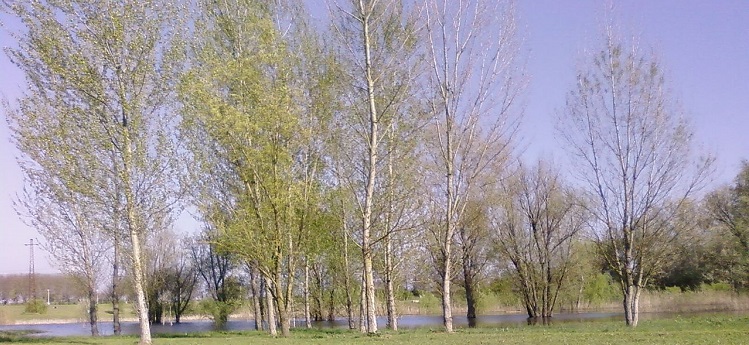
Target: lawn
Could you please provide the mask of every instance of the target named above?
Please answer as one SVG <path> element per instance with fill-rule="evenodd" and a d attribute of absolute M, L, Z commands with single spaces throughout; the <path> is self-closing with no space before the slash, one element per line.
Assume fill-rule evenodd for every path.
<path fill-rule="evenodd" d="M 373 336 L 363 335 L 357 332 L 340 330 L 294 330 L 290 338 L 272 338 L 266 334 L 252 331 L 240 332 L 214 332 L 184 335 L 163 335 L 154 337 L 154 344 L 186 345 L 191 344 L 221 345 L 268 344 L 317 344 L 324 345 L 347 344 L 456 344 L 464 345 L 475 344 L 572 344 L 576 345 L 593 344 L 749 344 L 749 317 L 735 317 L 725 316 L 707 317 L 703 316 L 646 321 L 634 329 L 627 328 L 622 322 L 608 322 L 570 323 L 548 326 L 522 326 L 503 328 L 462 329 L 453 334 L 446 334 L 438 330 L 423 329 L 394 332 L 385 331 Z M 131 345 L 137 343 L 137 337 L 117 337 L 95 338 L 86 337 L 64 338 L 36 338 L 27 335 L 12 333 L 0 333 L 0 342 L 47 344 L 86 344 Z"/>
<path fill-rule="evenodd" d="M 87 305 L 83 304 L 67 304 L 59 305 L 55 304 L 48 306 L 46 313 L 41 314 L 25 313 L 25 305 L 20 304 L 16 305 L 4 305 L 0 306 L 0 324 L 12 324 L 18 322 L 23 322 L 33 320 L 79 320 L 84 321 L 88 319 L 87 310 Z M 98 318 L 102 321 L 111 320 L 112 316 L 112 304 L 99 304 L 98 309 Z M 121 317 L 135 317 L 131 304 L 123 304 L 121 308 Z"/>

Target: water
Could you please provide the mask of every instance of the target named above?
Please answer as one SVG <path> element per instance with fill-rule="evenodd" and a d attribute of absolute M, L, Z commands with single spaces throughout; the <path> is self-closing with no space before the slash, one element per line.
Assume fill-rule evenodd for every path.
<path fill-rule="evenodd" d="M 191 320 L 176 324 L 159 324 L 151 325 L 151 334 L 182 334 L 222 330 L 231 331 L 254 330 L 254 321 L 240 320 L 230 320 L 222 328 L 216 328 L 211 320 Z M 85 336 L 90 335 L 90 329 L 88 323 L 63 323 L 61 324 L 10 325 L 0 325 L 0 331 L 10 331 L 29 330 L 40 336 L 54 337 L 71 336 Z M 541 320 L 529 320 L 525 314 L 506 314 L 504 315 L 482 315 L 477 317 L 475 321 L 470 323 L 465 316 L 455 316 L 453 320 L 455 328 L 478 327 L 515 327 L 545 322 Z M 589 322 L 619 320 L 623 321 L 623 313 L 581 313 L 557 314 L 544 324 L 554 324 L 572 322 Z M 398 319 L 399 329 L 427 328 L 442 329 L 442 320 L 441 316 L 405 315 Z M 341 318 L 335 321 L 325 321 L 313 322 L 313 327 L 321 329 L 344 329 L 348 327 L 348 320 Z M 665 318 L 672 318 L 685 313 L 640 313 L 641 320 Z M 129 335 L 139 334 L 139 326 L 137 322 L 122 322 L 122 334 Z M 101 335 L 113 335 L 112 322 L 99 322 L 99 330 Z M 383 317 L 378 317 L 378 325 L 384 328 L 387 320 Z M 295 326 L 299 328 L 304 327 L 304 320 L 297 320 Z M 716 314 L 712 313 L 696 312 L 686 314 Z M 745 312 L 736 312 L 736 314 L 745 315 Z M 732 314 L 728 312 L 720 315 Z"/>
<path fill-rule="evenodd" d="M 254 321 L 240 320 L 230 320 L 222 327 L 216 328 L 211 320 L 191 320 L 176 324 L 157 324 L 151 325 L 151 334 L 181 334 L 212 331 L 217 330 L 237 331 L 244 330 L 254 330 Z M 24 325 L 0 325 L 0 331 L 21 330 L 33 331 L 38 336 L 60 337 L 65 336 L 85 336 L 90 335 L 90 328 L 88 323 L 83 322 L 79 323 L 44 324 Z M 478 316 L 474 323 L 470 323 L 465 316 L 454 316 L 454 326 L 458 328 L 473 327 L 504 327 L 524 325 L 531 323 L 524 314 L 509 314 L 507 315 L 486 315 Z M 424 328 L 442 328 L 442 316 L 406 315 L 398 319 L 399 328 L 403 329 Z M 596 320 L 603 320 L 622 319 L 622 313 L 580 313 L 578 314 L 557 314 L 552 319 L 552 323 L 575 322 L 580 322 Z M 313 322 L 313 327 L 323 329 L 327 328 L 344 329 L 348 327 L 348 320 L 341 318 L 335 321 L 325 321 Z M 129 335 L 139 333 L 139 326 L 137 322 L 122 322 L 122 334 Z M 113 335 L 112 322 L 99 322 L 99 331 L 101 335 Z M 384 328 L 387 320 L 383 317 L 379 317 L 378 324 Z M 296 327 L 304 327 L 304 320 L 297 320 Z"/>

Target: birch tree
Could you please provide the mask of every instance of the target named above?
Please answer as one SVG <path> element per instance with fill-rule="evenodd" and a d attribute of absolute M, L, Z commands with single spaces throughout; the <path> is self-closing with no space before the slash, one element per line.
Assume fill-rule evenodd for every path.
<path fill-rule="evenodd" d="M 639 298 L 642 290 L 671 256 L 669 246 L 679 234 L 679 228 L 674 226 L 683 206 L 701 185 L 710 171 L 711 157 L 698 157 L 693 147 L 694 138 L 687 121 L 674 99 L 669 95 L 666 80 L 660 63 L 653 54 L 649 54 L 632 42 L 617 37 L 609 25 L 600 48 L 590 53 L 584 66 L 578 71 L 575 85 L 568 94 L 565 108 L 561 111 L 560 133 L 570 152 L 581 181 L 586 191 L 594 221 L 592 225 L 599 250 L 620 284 L 626 324 L 635 328 L 639 319 Z"/>
<path fill-rule="evenodd" d="M 402 262 L 411 256 L 407 255 L 417 246 L 417 229 L 423 222 L 421 209 L 426 202 L 423 193 L 424 178 L 423 167 L 418 162 L 419 155 L 423 153 L 419 142 L 423 137 L 424 124 L 427 120 L 417 85 L 406 85 L 402 86 L 402 95 L 411 95 L 408 99 L 390 105 L 385 113 L 390 117 L 387 122 L 388 127 L 384 134 L 383 151 L 384 169 L 382 182 L 379 184 L 382 194 L 376 213 L 381 229 L 381 235 L 375 237 L 373 243 L 384 249 L 380 251 L 383 264 L 381 269 L 384 282 L 386 305 L 387 329 L 397 330 L 397 315 L 395 295 Z M 420 74 L 421 61 L 417 60 L 411 75 L 417 81 Z"/>
<path fill-rule="evenodd" d="M 519 102 L 517 98 L 524 85 L 519 57 L 519 41 L 514 4 L 508 1 L 426 1 L 426 53 L 429 64 L 428 82 L 431 120 L 429 131 L 434 135 L 426 144 L 430 152 L 428 162 L 432 169 L 433 210 L 438 210 L 439 224 L 431 228 L 434 244 L 435 262 L 441 281 L 443 325 L 448 333 L 453 331 L 451 284 L 454 275 L 453 248 L 456 230 L 464 215 L 467 202 L 481 186 L 484 175 L 499 174 L 510 152 Z"/>
<path fill-rule="evenodd" d="M 343 4 L 333 1 L 329 2 L 337 44 L 338 60 L 341 64 L 342 104 L 340 123 L 344 129 L 340 130 L 339 141 L 347 140 L 351 142 L 336 149 L 342 156 L 336 157 L 353 166 L 349 170 L 352 174 L 341 172 L 337 173 L 339 180 L 354 196 L 361 225 L 354 237 L 361 249 L 363 266 L 363 287 L 367 333 L 377 332 L 374 266 L 376 251 L 375 243 L 386 231 L 378 231 L 377 208 L 385 203 L 383 191 L 378 187 L 383 179 L 381 171 L 384 161 L 384 139 L 389 123 L 400 117 L 413 116 L 407 112 L 400 112 L 417 78 L 413 75 L 416 64 L 416 17 L 403 2 L 387 0 L 354 0 Z M 390 325 L 396 325 L 391 317 Z"/>
<path fill-rule="evenodd" d="M 180 6 L 167 6 L 155 1 L 53 1 L 15 2 L 11 9 L 23 22 L 26 31 L 16 34 L 20 48 L 7 50 L 11 58 L 25 73 L 28 81 L 28 90 L 19 102 L 20 106 L 13 120 L 19 131 L 36 126 L 71 130 L 60 134 L 63 138 L 74 137 L 80 146 L 67 146 L 66 140 L 60 140 L 59 145 L 69 152 L 69 156 L 83 155 L 94 175 L 74 182 L 80 187 L 96 189 L 115 195 L 111 188 L 113 183 L 121 187 L 123 218 L 130 240 L 130 265 L 137 297 L 135 302 L 139 318 L 142 344 L 151 344 L 143 282 L 143 264 L 142 245 L 143 237 L 155 223 L 170 223 L 175 198 L 173 180 L 177 173 L 170 133 L 174 118 L 171 107 L 174 71 L 181 66 L 175 39 L 176 14 L 180 13 Z M 74 202 L 83 208 L 88 200 L 79 199 Z M 78 147 L 87 147 L 86 151 L 78 151 Z"/>

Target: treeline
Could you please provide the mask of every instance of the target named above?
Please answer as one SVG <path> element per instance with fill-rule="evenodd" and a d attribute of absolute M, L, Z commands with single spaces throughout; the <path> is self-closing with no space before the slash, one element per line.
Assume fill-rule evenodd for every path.
<path fill-rule="evenodd" d="M 81 299 L 86 298 L 81 293 L 81 289 L 72 278 L 61 274 L 36 274 L 33 280 L 34 284 L 32 286 L 28 274 L 7 274 L 5 275 L 0 275 L 0 303 L 7 304 L 25 303 L 31 298 L 30 295 L 35 294 L 37 298 L 43 299 L 46 303 L 47 297 L 47 290 L 49 290 L 50 303 L 76 303 Z"/>
<path fill-rule="evenodd" d="M 439 296 L 445 331 L 453 332 L 453 298 L 457 289 L 466 300 L 468 318 L 475 318 L 482 283 L 509 281 L 529 317 L 551 317 L 562 299 L 576 295 L 580 304 L 587 283 L 612 280 L 620 289 L 627 325 L 637 326 L 640 294 L 649 287 L 677 285 L 694 290 L 704 283 L 724 282 L 738 288 L 746 285 L 746 164 L 734 187 L 701 197 L 714 159 L 694 150 L 694 135 L 669 90 L 659 60 L 609 29 L 577 72 L 558 117 L 559 144 L 570 152 L 569 172 L 554 162 L 521 160 L 517 135 L 522 113 L 522 93 L 528 81 L 514 3 L 501 1 L 452 2 L 364 1 L 314 3 L 325 19 L 317 27 L 301 2 L 239 0 L 165 4 L 159 1 L 96 2 L 67 0 L 12 5 L 25 26 L 9 56 L 28 77 L 28 91 L 9 112 L 8 119 L 28 186 L 17 204 L 26 221 L 44 236 L 48 252 L 87 289 L 92 334 L 96 334 L 96 288 L 105 281 L 110 287 L 116 325 L 124 275 L 132 288 L 140 322 L 142 344 L 151 343 L 149 322 L 159 319 L 166 308 L 179 311 L 193 298 L 192 289 L 200 281 L 211 302 L 204 305 L 222 323 L 245 295 L 250 295 L 257 320 L 272 334 L 288 335 L 295 310 L 302 309 L 306 323 L 343 312 L 351 328 L 368 333 L 378 332 L 377 315 L 387 315 L 387 328 L 397 329 L 398 297 L 404 291 L 427 291 Z M 187 209 L 203 225 L 199 235 L 181 241 L 170 234 L 176 215 Z"/>

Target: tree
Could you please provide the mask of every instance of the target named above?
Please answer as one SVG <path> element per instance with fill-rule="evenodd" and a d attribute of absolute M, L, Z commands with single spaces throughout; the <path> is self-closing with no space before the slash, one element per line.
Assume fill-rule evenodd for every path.
<path fill-rule="evenodd" d="M 175 246 L 170 235 L 161 229 L 153 236 L 147 240 L 149 246 L 144 249 L 145 265 L 144 269 L 145 277 L 144 289 L 146 294 L 146 300 L 148 307 L 148 315 L 149 323 L 154 324 L 162 323 L 167 292 L 166 286 L 168 273 L 174 253 Z"/>
<path fill-rule="evenodd" d="M 479 288 L 479 284 L 485 272 L 484 271 L 489 259 L 490 243 L 490 235 L 487 199 L 478 201 L 470 201 L 467 205 L 463 220 L 459 225 L 457 229 L 456 244 L 462 276 L 461 284 L 464 289 L 467 308 L 467 318 L 471 320 L 476 318 Z"/>
<path fill-rule="evenodd" d="M 113 195 L 115 201 L 110 209 L 112 212 L 110 235 L 112 240 L 112 256 L 111 254 L 112 270 L 111 297 L 113 321 L 113 335 L 121 335 L 120 310 L 120 295 L 121 297 L 120 284 L 121 252 L 122 244 L 125 240 L 126 236 L 122 230 L 126 228 L 123 223 L 121 204 L 122 198 L 118 188 Z"/>
<path fill-rule="evenodd" d="M 78 154 L 76 147 L 85 147 L 79 158 L 87 163 L 77 168 L 91 169 L 90 179 L 79 179 L 74 183 L 81 189 L 97 190 L 113 196 L 112 185 L 121 187 L 123 217 L 130 240 L 130 265 L 137 297 L 136 302 L 139 318 L 142 344 L 151 344 L 143 282 L 142 238 L 155 223 L 170 223 L 175 198 L 173 180 L 177 170 L 171 137 L 174 114 L 170 110 L 174 72 L 181 66 L 175 39 L 179 6 L 164 6 L 158 1 L 107 1 L 97 2 L 69 0 L 63 1 L 14 2 L 11 8 L 28 30 L 15 36 L 19 41 L 19 49 L 7 51 L 13 61 L 26 73 L 29 88 L 13 121 L 19 126 L 44 126 L 67 129 L 61 133 L 60 149 L 69 152 L 69 158 Z M 82 207 L 86 206 L 87 200 L 77 199 L 76 203 Z M 71 140 L 79 141 L 75 148 L 65 144 Z M 57 143 L 49 141 L 47 148 Z"/>
<path fill-rule="evenodd" d="M 409 257 L 408 253 L 415 247 L 416 240 L 415 231 L 421 224 L 421 208 L 425 203 L 421 187 L 423 183 L 423 167 L 418 164 L 418 157 L 420 153 L 418 141 L 422 138 L 423 124 L 426 123 L 425 112 L 414 89 L 415 85 L 403 84 L 401 95 L 411 95 L 411 99 L 398 102 L 392 102 L 385 112 L 388 126 L 383 144 L 385 165 L 383 180 L 379 185 L 382 192 L 382 197 L 376 212 L 383 233 L 372 242 L 385 248 L 382 252 L 383 266 L 381 270 L 385 287 L 387 319 L 387 329 L 397 330 L 397 313 L 395 299 L 396 282 L 399 276 L 401 263 Z M 419 68 L 418 63 L 412 68 Z M 415 76 L 416 71 L 410 73 Z"/>
<path fill-rule="evenodd" d="M 180 317 L 187 308 L 197 283 L 197 271 L 193 255 L 192 241 L 188 239 L 181 239 L 173 232 L 168 229 L 160 229 L 147 239 L 149 244 L 145 251 L 147 259 L 146 291 L 149 310 L 149 321 L 153 324 L 162 322 L 165 313 L 174 314 L 176 324 L 180 322 Z"/>
<path fill-rule="evenodd" d="M 235 259 L 251 263 L 264 277 L 276 308 L 283 337 L 289 335 L 297 265 L 301 261 L 315 211 L 319 205 L 320 144 L 315 130 L 325 133 L 328 85 L 325 60 L 318 42 L 308 33 L 297 3 L 291 2 L 270 3 L 250 1 L 200 2 L 201 14 L 197 21 L 200 33 L 194 40 L 192 69 L 183 77 L 181 93 L 184 106 L 183 136 L 190 146 L 190 154 L 199 174 L 189 182 L 199 185 L 193 198 L 206 223 L 218 232 L 214 242 L 221 251 L 232 254 Z M 273 309 L 269 303 L 267 310 L 272 333 L 275 326 L 271 313 Z"/>
<path fill-rule="evenodd" d="M 709 210 L 713 218 L 725 227 L 733 236 L 739 245 L 748 256 L 749 254 L 749 162 L 743 160 L 739 173 L 735 178 L 734 185 L 728 188 L 714 192 L 707 198 Z"/>
<path fill-rule="evenodd" d="M 250 291 L 252 295 L 252 303 L 255 325 L 255 330 L 264 330 L 263 322 L 265 321 L 265 312 L 262 297 L 261 280 L 262 278 L 252 263 L 245 263 L 246 270 L 248 275 Z"/>
<path fill-rule="evenodd" d="M 49 137 L 36 137 L 42 133 L 35 131 L 35 135 L 26 131 L 19 139 L 19 145 L 29 157 L 35 157 L 36 166 L 29 161 L 21 166 L 27 177 L 27 187 L 24 196 L 17 205 L 18 211 L 27 219 L 27 223 L 41 234 L 46 242 L 43 246 L 55 261 L 60 270 L 74 278 L 85 291 L 88 303 L 88 316 L 92 336 L 99 336 L 97 314 L 97 290 L 109 245 L 108 240 L 100 230 L 101 225 L 97 220 L 97 214 L 80 202 L 91 198 L 84 193 L 80 193 L 72 184 L 78 180 L 69 175 L 67 169 L 60 164 L 64 159 L 49 150 L 44 154 L 37 156 L 33 147 Z M 47 126 L 46 131 L 53 128 Z"/>
<path fill-rule="evenodd" d="M 706 206 L 710 216 L 723 230 L 731 234 L 734 245 L 743 261 L 745 268 L 749 261 L 749 161 L 743 161 L 739 172 L 734 181 L 733 186 L 722 188 L 709 194 L 706 199 Z M 733 280 L 741 282 L 745 282 L 749 272 L 745 272 L 741 277 L 735 277 Z"/>
<path fill-rule="evenodd" d="M 197 272 L 203 281 L 212 301 L 203 304 L 212 315 L 215 324 L 224 325 L 228 320 L 229 315 L 237 308 L 241 297 L 239 291 L 238 282 L 232 274 L 237 265 L 231 254 L 220 248 L 217 242 L 218 236 L 215 229 L 205 229 L 202 235 L 194 239 L 190 245 L 193 263 Z"/>
<path fill-rule="evenodd" d="M 467 203 L 482 186 L 483 177 L 490 173 L 501 173 L 503 161 L 508 157 L 515 128 L 513 115 L 517 107 L 516 99 L 524 84 L 518 65 L 519 44 L 513 3 L 501 1 L 456 2 L 440 1 L 428 1 L 426 8 L 426 57 L 429 62 L 428 85 L 431 122 L 429 128 L 434 135 L 426 142 L 429 152 L 429 163 L 432 169 L 433 208 L 440 211 L 432 216 L 440 222 L 432 228 L 436 265 L 441 281 L 443 323 L 447 332 L 453 332 L 451 297 L 451 281 L 453 277 L 453 246 L 456 230 L 463 219 Z"/>
<path fill-rule="evenodd" d="M 574 191 L 564 185 L 558 173 L 540 161 L 535 168 L 522 168 L 517 177 L 509 180 L 502 188 L 503 199 L 497 208 L 494 221 L 496 229 L 497 246 L 502 254 L 512 263 L 529 318 L 546 318 L 551 317 L 567 274 L 572 264 L 572 251 L 575 238 L 585 223 L 580 202 Z"/>
<path fill-rule="evenodd" d="M 338 140 L 341 144 L 335 151 L 341 156 L 334 158 L 350 166 L 338 170 L 335 174 L 340 183 L 353 194 L 361 226 L 354 237 L 361 249 L 363 268 L 362 275 L 367 334 L 377 332 L 374 268 L 376 252 L 376 242 L 392 229 L 378 231 L 377 208 L 386 204 L 380 185 L 383 179 L 381 171 L 385 151 L 383 140 L 390 124 L 401 118 L 413 116 L 403 109 L 416 81 L 415 69 L 418 64 L 416 57 L 417 36 L 415 27 L 417 19 L 402 2 L 373 0 L 369 1 L 351 1 L 344 5 L 333 2 L 331 13 L 334 22 L 333 27 L 337 40 L 340 66 L 340 81 L 342 85 L 339 135 Z M 393 304 L 390 304 L 389 326 L 395 327 Z M 392 270 L 388 269 L 388 278 Z"/>
<path fill-rule="evenodd" d="M 560 135 L 567 144 L 584 187 L 593 221 L 591 225 L 601 254 L 620 283 L 626 323 L 633 327 L 637 325 L 640 293 L 665 262 L 671 258 L 669 247 L 681 230 L 675 227 L 681 209 L 706 178 L 712 161 L 710 157 L 695 158 L 692 148 L 693 136 L 686 121 L 667 91 L 665 79 L 659 63 L 652 55 L 643 53 L 638 47 L 616 37 L 609 26 L 601 49 L 590 55 L 586 68 L 578 72 L 575 86 L 568 95 L 566 105 L 561 115 Z"/>
<path fill-rule="evenodd" d="M 181 322 L 181 317 L 187 309 L 192 299 L 193 294 L 198 283 L 198 274 L 194 262 L 185 248 L 187 241 L 181 241 L 183 245 L 179 247 L 171 267 L 167 270 L 166 283 L 166 290 L 168 294 L 168 299 L 170 303 L 170 307 L 174 314 L 176 324 Z"/>

